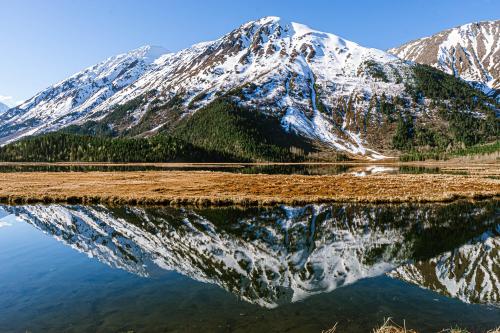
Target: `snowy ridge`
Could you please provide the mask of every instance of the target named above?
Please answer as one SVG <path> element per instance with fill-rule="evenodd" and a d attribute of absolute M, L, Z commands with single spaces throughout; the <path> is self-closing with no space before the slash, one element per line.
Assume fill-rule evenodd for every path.
<path fill-rule="evenodd" d="M 470 24 L 390 50 L 407 61 L 380 50 L 364 47 L 336 35 L 315 30 L 299 23 L 285 21 L 277 17 L 266 17 L 244 24 L 216 40 L 196 44 L 178 52 L 168 53 L 159 48 L 147 46 L 109 59 L 47 89 L 0 116 L 0 144 L 11 142 L 25 136 L 53 131 L 74 124 L 82 124 L 88 121 L 101 121 L 118 133 L 137 128 L 135 134 L 152 135 L 163 128 L 175 128 L 176 121 L 189 116 L 223 95 L 242 106 L 277 118 L 285 130 L 309 138 L 323 148 L 375 160 L 384 158 L 383 152 L 391 153 L 391 120 L 381 109 L 382 101 L 397 105 L 413 117 L 431 121 L 436 113 L 428 99 L 421 105 L 414 105 L 406 87 L 413 84 L 415 62 L 427 63 L 473 82 L 475 86 L 491 94 L 498 84 L 500 42 L 499 21 Z M 133 106 L 126 113 L 107 118 L 117 107 L 131 101 Z M 113 118 L 120 118 L 119 124 L 113 123 Z"/>
<path fill-rule="evenodd" d="M 340 103 L 361 95 L 365 100 L 359 103 L 359 108 L 368 107 L 368 98 L 374 94 L 393 96 L 404 93 L 404 84 L 395 82 L 395 76 L 407 77 L 408 66 L 395 57 L 382 51 L 363 47 L 332 34 L 320 32 L 297 23 L 284 22 L 278 17 L 267 17 L 259 20 L 247 23 L 216 41 L 198 44 L 188 49 L 162 57 L 156 62 L 158 66 L 138 80 L 134 86 L 122 91 L 102 105 L 102 109 L 123 103 L 154 89 L 161 92 L 160 96 L 166 101 L 175 96 L 185 96 L 185 105 L 195 101 L 195 110 L 206 105 L 222 94 L 243 86 L 242 104 L 282 117 L 282 124 L 287 129 L 320 141 L 338 150 L 375 158 L 383 157 L 366 148 L 364 143 L 345 121 L 336 125 L 330 116 L 320 112 L 316 104 L 317 100 L 332 110 Z M 367 61 L 387 67 L 389 83 L 373 79 L 366 71 Z"/>
<path fill-rule="evenodd" d="M 453 251 L 441 254 L 437 257 L 427 261 L 421 261 L 411 264 L 402 266 L 391 272 L 388 275 L 440 293 L 444 295 L 457 298 L 468 303 L 482 303 L 500 306 L 500 274 L 499 270 L 500 264 L 500 225 L 492 232 L 486 232 L 476 239 L 472 240 L 467 244 Z"/>
<path fill-rule="evenodd" d="M 153 62 L 166 51 L 158 47 L 145 46 L 128 53 L 117 55 L 84 70 L 46 89 L 4 114 L 0 115 L 0 132 L 4 143 L 16 140 L 24 136 L 53 131 L 82 120 L 92 111 L 106 100 L 122 89 L 131 85 L 152 66 Z"/>
<path fill-rule="evenodd" d="M 492 93 L 500 88 L 500 20 L 465 24 L 455 28 L 443 31 L 432 36 L 419 39 L 388 51 L 401 58 L 429 65 L 473 83 L 483 89 L 485 93 Z"/>

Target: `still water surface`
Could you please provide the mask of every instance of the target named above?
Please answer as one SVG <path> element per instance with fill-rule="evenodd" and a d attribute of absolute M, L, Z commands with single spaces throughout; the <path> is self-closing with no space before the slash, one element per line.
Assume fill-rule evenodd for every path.
<path fill-rule="evenodd" d="M 192 208 L 76 206 L 64 205 L 0 206 L 0 332 L 319 332 L 337 323 L 339 332 L 368 332 L 388 317 L 424 332 L 436 332 L 453 324 L 465 327 L 476 333 L 500 325 L 500 205 L 497 200 L 476 203 L 460 202 L 441 205 L 372 205 L 344 204 L 245 209 L 231 208 L 196 209 Z"/>
<path fill-rule="evenodd" d="M 142 165 L 138 164 L 108 164 L 95 165 L 83 164 L 79 165 L 49 164 L 0 164 L 0 172 L 64 172 L 119 171 L 123 172 L 132 171 L 201 171 L 224 172 L 254 174 L 285 174 L 318 175 L 352 174 L 361 176 L 380 173 L 387 174 L 395 174 L 402 173 L 406 174 L 425 173 L 433 173 L 464 174 L 466 171 L 448 170 L 437 167 L 413 166 L 384 165 L 342 164 L 264 164 L 260 165 L 244 164 L 215 164 L 191 165 L 181 164 L 177 165 L 173 164 L 163 164 L 146 164 Z"/>

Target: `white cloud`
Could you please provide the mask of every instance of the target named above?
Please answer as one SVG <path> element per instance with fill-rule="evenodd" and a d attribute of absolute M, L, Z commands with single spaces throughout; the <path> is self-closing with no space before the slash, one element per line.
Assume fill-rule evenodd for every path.
<path fill-rule="evenodd" d="M 12 96 L 8 96 L 0 95 L 0 102 L 1 102 L 5 104 L 9 105 L 13 102 L 13 98 Z"/>
<path fill-rule="evenodd" d="M 0 95 L 0 102 L 5 104 L 11 107 L 13 107 L 20 104 L 23 101 L 14 100 L 14 97 L 10 96 Z"/>

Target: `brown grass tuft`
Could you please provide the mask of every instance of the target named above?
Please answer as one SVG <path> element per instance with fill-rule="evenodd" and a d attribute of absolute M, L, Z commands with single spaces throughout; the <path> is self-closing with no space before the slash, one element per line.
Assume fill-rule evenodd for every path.
<path fill-rule="evenodd" d="M 335 323 L 335 325 L 329 329 L 321 331 L 323 332 L 321 333 L 334 333 L 336 332 L 337 324 L 339 323 Z"/>
<path fill-rule="evenodd" d="M 373 330 L 373 333 L 417 333 L 416 331 L 409 329 L 406 328 L 405 324 L 402 325 L 404 326 L 400 326 L 394 323 L 391 318 L 387 318 L 389 319 L 386 319 L 382 326 L 378 328 Z"/>
<path fill-rule="evenodd" d="M 384 322 L 382 326 L 373 330 L 373 333 L 419 333 L 412 329 L 407 329 L 405 323 L 401 326 L 394 323 L 394 321 L 390 318 L 384 320 Z M 443 330 L 437 333 L 470 333 L 468 330 L 456 327 L 455 328 L 451 328 Z M 321 333 L 335 333 L 337 328 L 337 322 L 333 327 L 327 330 L 322 331 Z M 500 327 L 487 331 L 486 333 L 500 333 Z"/>
<path fill-rule="evenodd" d="M 439 332 L 440 333 L 471 333 L 468 330 L 456 327 L 454 328 L 446 329 Z"/>

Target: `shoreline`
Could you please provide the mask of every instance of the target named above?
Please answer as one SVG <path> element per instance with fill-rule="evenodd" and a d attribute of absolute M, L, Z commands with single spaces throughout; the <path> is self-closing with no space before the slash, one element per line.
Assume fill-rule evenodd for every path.
<path fill-rule="evenodd" d="M 356 166 L 403 166 L 442 167 L 486 167 L 499 166 L 499 161 L 471 161 L 467 163 L 460 161 L 413 161 L 407 162 L 388 160 L 376 160 L 372 161 L 360 160 L 354 160 L 350 161 L 328 162 L 0 162 L 0 166 L 140 166 L 173 168 L 178 167 L 217 167 L 260 166 L 333 166 L 337 165 Z"/>
<path fill-rule="evenodd" d="M 348 174 L 311 176 L 294 175 L 243 174 L 223 172 L 195 171 L 153 171 L 97 172 L 30 172 L 0 173 L 0 202 L 8 204 L 47 203 L 133 205 L 163 205 L 228 206 L 270 206 L 282 204 L 295 205 L 342 202 L 357 203 L 435 203 L 462 200 L 500 199 L 500 180 L 473 175 L 421 174 L 385 174 L 369 175 L 361 177 Z"/>

